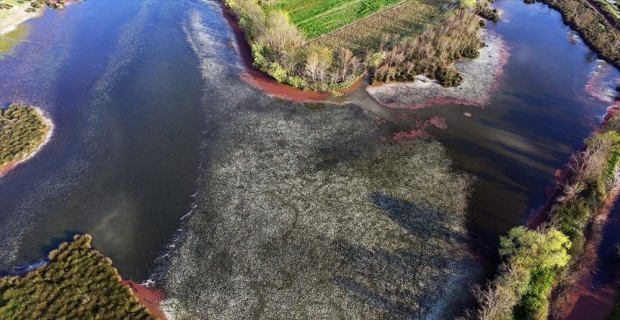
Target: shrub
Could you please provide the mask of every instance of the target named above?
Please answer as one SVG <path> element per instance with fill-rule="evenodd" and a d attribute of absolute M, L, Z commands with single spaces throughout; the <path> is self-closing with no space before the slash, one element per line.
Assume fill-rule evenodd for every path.
<path fill-rule="evenodd" d="M 515 319 L 531 319 L 542 320 L 547 319 L 549 303 L 548 298 L 553 287 L 555 277 L 557 273 L 556 269 L 547 268 L 538 268 L 533 271 L 532 270 L 527 292 L 522 297 L 518 305 L 515 306 L 513 314 Z"/>

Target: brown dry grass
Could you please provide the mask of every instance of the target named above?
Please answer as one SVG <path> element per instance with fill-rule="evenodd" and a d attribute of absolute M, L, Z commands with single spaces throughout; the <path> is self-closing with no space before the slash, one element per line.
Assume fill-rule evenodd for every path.
<path fill-rule="evenodd" d="M 444 21 L 452 11 L 442 11 L 440 3 L 436 1 L 428 0 L 411 0 L 364 19 L 356 23 L 333 32 L 310 43 L 329 47 L 333 49 L 344 47 L 350 49 L 357 55 L 363 56 L 371 49 L 378 50 L 386 41 L 391 42 L 395 42 L 403 37 L 419 35 L 423 31 L 425 27 L 436 25 Z M 383 35 L 393 35 L 388 38 Z"/>

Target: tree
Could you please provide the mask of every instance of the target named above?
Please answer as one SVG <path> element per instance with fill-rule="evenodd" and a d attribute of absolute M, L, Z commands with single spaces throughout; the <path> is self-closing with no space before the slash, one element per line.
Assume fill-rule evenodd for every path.
<path fill-rule="evenodd" d="M 318 52 L 318 75 L 322 83 L 325 79 L 325 76 L 331 65 L 333 61 L 333 55 L 330 49 L 326 47 L 322 47 Z"/>
<path fill-rule="evenodd" d="M 345 80 L 347 76 L 352 59 L 354 57 L 352 52 L 349 49 L 345 48 L 341 48 L 339 56 L 341 65 L 341 71 L 342 79 Z"/>
<path fill-rule="evenodd" d="M 541 232 L 530 230 L 522 226 L 513 228 L 508 235 L 500 238 L 500 255 L 507 258 L 509 263 L 516 267 L 521 267 L 526 269 L 562 267 L 567 265 L 570 259 L 568 252 L 571 246 L 571 243 L 567 236 L 555 229 L 551 229 Z"/>
<path fill-rule="evenodd" d="M 308 76 L 314 81 L 316 81 L 317 74 L 319 67 L 319 55 L 318 53 L 313 51 L 308 54 L 305 69 Z"/>

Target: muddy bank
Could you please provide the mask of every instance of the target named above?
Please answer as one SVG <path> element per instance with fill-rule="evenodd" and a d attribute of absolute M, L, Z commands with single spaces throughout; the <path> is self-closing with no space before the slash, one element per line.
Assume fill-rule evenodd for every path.
<path fill-rule="evenodd" d="M 463 76 L 464 80 L 462 84 L 457 87 L 443 87 L 438 82 L 422 77 L 417 77 L 417 81 L 410 83 L 391 83 L 367 87 L 368 93 L 380 103 L 390 108 L 418 109 L 434 105 L 449 104 L 456 104 L 476 106 L 482 107 L 490 103 L 492 94 L 497 87 L 503 73 L 503 66 L 507 63 L 509 55 L 507 46 L 499 35 L 481 28 L 479 37 L 485 42 L 486 46 L 480 50 L 480 55 L 476 60 L 464 59 L 455 63 L 455 67 Z"/>
<path fill-rule="evenodd" d="M 243 71 L 240 75 L 240 78 L 249 84 L 259 89 L 267 95 L 278 98 L 298 102 L 306 102 L 327 101 L 331 96 L 331 94 L 311 91 L 305 91 L 299 90 L 287 85 L 279 83 L 267 75 L 257 70 L 253 66 L 253 60 L 250 49 L 245 38 L 244 32 L 239 25 L 237 20 L 226 6 L 218 1 L 219 6 L 222 13 L 234 35 L 235 42 L 228 45 L 237 51 L 243 63 Z"/>

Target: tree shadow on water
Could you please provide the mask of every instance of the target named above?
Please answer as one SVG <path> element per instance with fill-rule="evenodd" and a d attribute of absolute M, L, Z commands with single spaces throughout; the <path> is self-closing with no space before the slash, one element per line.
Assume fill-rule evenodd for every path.
<path fill-rule="evenodd" d="M 438 210 L 396 199 L 381 193 L 375 193 L 370 196 L 370 201 L 374 204 L 390 218 L 397 223 L 411 234 L 418 237 L 438 239 L 444 239 L 452 241 L 464 242 L 468 240 L 461 234 L 454 231 L 457 228 L 461 227 L 460 224 L 464 223 L 464 219 L 457 213 L 452 214 Z"/>
<path fill-rule="evenodd" d="M 445 294 L 453 287 L 457 266 L 466 259 L 458 250 L 462 250 L 462 246 L 456 242 L 465 241 L 465 237 L 451 230 L 451 225 L 458 222 L 458 216 L 451 219 L 448 215 L 389 197 L 376 192 L 369 199 L 388 216 L 415 237 L 408 238 L 406 248 L 395 252 L 386 250 L 380 246 L 368 248 L 342 240 L 333 243 L 344 267 L 339 269 L 334 280 L 336 284 L 359 298 L 362 302 L 384 311 L 386 318 L 401 319 L 422 319 L 455 312 L 444 306 L 453 304 L 451 295 Z"/>

